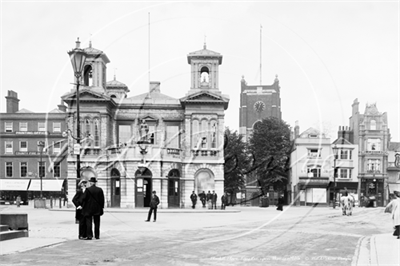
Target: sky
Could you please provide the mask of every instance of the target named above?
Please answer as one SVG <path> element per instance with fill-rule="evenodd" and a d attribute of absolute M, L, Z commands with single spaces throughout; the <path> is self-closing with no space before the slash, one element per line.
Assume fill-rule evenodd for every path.
<path fill-rule="evenodd" d="M 107 66 L 107 81 L 115 78 L 129 87 L 129 97 L 147 92 L 149 80 L 161 82 L 161 93 L 178 99 L 184 97 L 190 88 L 190 66 L 187 62 L 187 54 L 202 49 L 205 41 L 208 49 L 222 54 L 223 58 L 220 68 L 219 90 L 230 96 L 230 101 L 225 118 L 225 125 L 234 131 L 239 129 L 239 105 L 241 80 L 243 75 L 248 85 L 272 85 L 277 74 L 280 83 L 282 119 L 293 127 L 298 120 L 301 132 L 311 127 L 321 130 L 334 140 L 339 126 L 349 126 L 353 100 L 357 99 L 360 103 L 360 112 L 364 113 L 366 104 L 376 103 L 379 112 L 387 112 L 392 141 L 400 141 L 399 31 L 400 1 L 174 1 L 157 2 L 141 1 L 7 1 L 1 0 L 0 99 L 0 112 L 5 112 L 7 90 L 17 91 L 20 101 L 18 106 L 35 112 L 47 112 L 55 109 L 61 101 L 60 97 L 71 90 L 73 79 L 72 67 L 67 52 L 75 47 L 75 41 L 79 36 L 82 47 L 88 47 L 91 40 L 93 47 L 106 53 L 111 62 Z"/>

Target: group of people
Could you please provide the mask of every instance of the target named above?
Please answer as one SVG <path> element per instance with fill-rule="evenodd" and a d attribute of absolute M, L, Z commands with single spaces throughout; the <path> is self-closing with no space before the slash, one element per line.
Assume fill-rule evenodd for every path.
<path fill-rule="evenodd" d="M 203 208 L 205 208 L 207 203 L 209 207 L 209 209 L 217 209 L 216 205 L 218 197 L 214 190 L 212 194 L 209 190 L 207 194 L 203 190 L 197 197 L 196 193 L 193 190 L 190 196 L 190 198 L 192 202 L 192 207 L 194 210 L 197 203 L 197 200 L 199 195 L 199 197 Z M 225 192 L 221 198 L 221 209 L 225 209 L 228 199 L 226 194 Z"/>
<path fill-rule="evenodd" d="M 93 234 L 92 225 L 94 222 L 94 235 L 95 239 L 100 239 L 100 216 L 102 216 L 104 212 L 104 194 L 102 189 L 96 186 L 97 180 L 95 177 L 91 177 L 88 181 L 86 180 L 82 180 L 78 183 L 79 188 L 77 192 L 72 201 L 76 207 L 76 213 L 75 217 L 77 222 L 79 225 L 79 232 L 78 237 L 82 240 L 93 240 Z"/>

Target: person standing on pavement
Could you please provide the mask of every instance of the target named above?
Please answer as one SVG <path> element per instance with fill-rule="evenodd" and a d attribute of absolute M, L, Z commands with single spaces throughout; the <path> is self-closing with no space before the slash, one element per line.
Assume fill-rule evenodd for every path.
<path fill-rule="evenodd" d="M 216 191 L 213 191 L 212 198 L 212 209 L 215 209 L 213 208 L 218 209 L 216 207 L 217 197 L 218 197 L 216 193 L 214 192 Z"/>
<path fill-rule="evenodd" d="M 192 193 L 190 197 L 190 198 L 192 202 L 192 208 L 195 209 L 195 206 L 197 202 L 197 196 L 193 190 Z"/>
<path fill-rule="evenodd" d="M 150 222 L 151 216 L 154 209 L 154 218 L 153 222 L 156 222 L 157 216 L 157 208 L 159 204 L 160 203 L 159 198 L 156 194 L 156 191 L 153 191 L 152 193 L 152 197 L 150 203 L 150 208 L 148 213 L 148 217 L 146 221 L 145 219 L 146 222 Z"/>
<path fill-rule="evenodd" d="M 207 207 L 206 206 L 206 195 L 204 191 L 200 192 L 202 193 L 199 193 L 200 200 L 202 203 L 203 208 Z"/>
<path fill-rule="evenodd" d="M 278 199 L 278 202 L 276 210 L 283 211 L 283 207 L 284 201 L 282 194 Z"/>
<path fill-rule="evenodd" d="M 224 210 L 226 206 L 227 202 L 227 195 L 225 191 L 223 195 L 221 198 L 221 209 L 222 209 Z"/>
<path fill-rule="evenodd" d="M 212 209 L 211 208 L 212 195 L 210 191 L 209 190 L 206 196 L 207 203 L 208 207 L 208 209 Z"/>
<path fill-rule="evenodd" d="M 87 181 L 85 180 L 81 180 L 78 185 L 79 188 L 77 192 L 73 198 L 72 201 L 76 207 L 75 218 L 77 223 L 79 224 L 78 229 L 78 239 L 82 239 L 87 237 L 86 231 L 86 227 L 85 218 L 83 214 L 82 213 L 83 197 L 86 187 Z"/>
<path fill-rule="evenodd" d="M 86 240 L 90 240 L 93 238 L 92 221 L 94 224 L 94 235 L 96 239 L 100 239 L 100 216 L 102 216 L 104 212 L 104 194 L 102 189 L 96 186 L 97 181 L 95 177 L 91 177 L 89 180 L 89 187 L 87 187 L 83 195 L 83 205 L 82 212 L 85 217 L 85 219 L 87 238 L 83 238 Z"/>
<path fill-rule="evenodd" d="M 394 191 L 394 193 L 395 199 L 394 199 L 387 205 L 385 209 L 385 213 L 387 212 L 391 213 L 392 218 L 395 229 L 393 236 L 397 236 L 397 239 L 400 239 L 400 192 L 398 191 Z"/>

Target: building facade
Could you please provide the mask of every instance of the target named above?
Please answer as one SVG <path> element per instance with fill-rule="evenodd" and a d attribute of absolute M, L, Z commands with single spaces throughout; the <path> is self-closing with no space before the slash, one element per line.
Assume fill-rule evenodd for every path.
<path fill-rule="evenodd" d="M 247 142 L 252 133 L 255 123 L 262 120 L 263 118 L 274 117 L 281 119 L 281 105 L 279 79 L 278 81 L 277 75 L 272 85 L 249 85 L 248 86 L 243 76 L 241 82 L 240 104 L 239 111 L 239 134 L 243 136 L 243 140 Z M 259 205 L 259 200 L 260 190 L 255 173 L 250 173 L 246 178 L 245 188 L 243 193 L 245 198 L 246 205 L 257 206 Z M 278 193 L 271 190 L 268 193 L 271 204 L 278 200 Z"/>
<path fill-rule="evenodd" d="M 336 168 L 336 178 L 333 176 L 335 173 L 333 172 L 331 181 L 329 186 L 330 204 L 332 205 L 335 198 L 337 203 L 344 191 L 351 194 L 358 203 L 358 189 L 360 185 L 360 181 L 358 178 L 358 145 L 354 144 L 353 131 L 348 127 L 340 126 L 338 132 L 338 137 L 332 144 L 333 160 L 333 169 Z"/>
<path fill-rule="evenodd" d="M 387 170 L 388 178 L 388 193 L 393 195 L 393 191 L 400 191 L 400 142 L 392 142 L 389 144 L 388 153 L 388 166 Z"/>
<path fill-rule="evenodd" d="M 13 91 L 8 91 L 6 106 L 6 113 L 1 113 L 0 134 L 0 156 L 1 160 L 0 167 L 0 197 L 3 202 L 8 203 L 13 202 L 18 195 L 26 205 L 30 199 L 40 196 L 40 191 L 42 191 L 42 195 L 47 198 L 54 197 L 66 198 L 65 182 L 67 175 L 67 164 L 65 159 L 66 139 L 62 136 L 62 132 L 66 129 L 66 106 L 60 104 L 57 109 L 52 110 L 48 113 L 35 113 L 25 109 L 19 109 L 19 101 L 17 93 Z M 38 145 L 40 141 L 44 142 L 43 151 Z"/>
<path fill-rule="evenodd" d="M 332 150 L 330 140 L 324 134 L 313 128 L 310 128 L 300 134 L 299 127 L 296 123 L 294 130 L 294 148 L 291 157 L 291 165 L 288 194 L 290 195 L 290 202 L 295 205 L 299 206 L 313 206 L 318 205 L 327 206 L 330 200 L 328 187 L 333 175 L 333 163 Z"/>
<path fill-rule="evenodd" d="M 86 139 L 82 144 L 80 152 L 81 165 L 80 178 L 76 173 L 76 156 L 70 153 L 68 157 L 68 190 L 73 193 L 76 189 L 76 179 L 87 179 L 93 176 L 98 178 L 98 186 L 105 191 L 106 205 L 110 207 L 137 208 L 149 206 L 151 191 L 156 191 L 160 199 L 160 208 L 183 208 L 191 206 L 190 195 L 194 190 L 196 193 L 214 191 L 221 197 L 224 190 L 224 156 L 223 152 L 224 130 L 224 112 L 228 108 L 229 98 L 219 90 L 219 66 L 222 62 L 222 55 L 207 49 L 205 44 L 202 50 L 187 54 L 187 61 L 191 68 L 191 81 L 190 88 L 185 96 L 178 100 L 161 93 L 161 82 L 150 82 L 149 92 L 128 98 L 129 87 L 115 79 L 109 82 L 105 80 L 106 66 L 109 60 L 105 53 L 90 46 L 83 50 L 88 54 L 79 92 L 80 98 L 80 115 L 82 138 Z M 62 97 L 69 107 L 67 118 L 67 125 L 71 132 L 76 132 L 76 87 Z M 75 143 L 74 137 L 70 135 L 68 140 L 71 152 Z"/>
<path fill-rule="evenodd" d="M 358 145 L 359 149 L 358 164 L 359 171 L 358 175 L 359 183 L 359 196 L 361 203 L 368 202 L 373 206 L 385 206 L 388 200 L 387 185 L 388 176 L 387 172 L 388 164 L 388 149 L 390 141 L 390 134 L 388 124 L 387 113 L 382 113 L 378 111 L 376 104 L 367 104 L 363 115 L 359 111 L 359 101 L 355 99 L 352 106 L 352 115 L 349 120 L 350 128 L 353 132 L 354 136 L 354 143 Z"/>

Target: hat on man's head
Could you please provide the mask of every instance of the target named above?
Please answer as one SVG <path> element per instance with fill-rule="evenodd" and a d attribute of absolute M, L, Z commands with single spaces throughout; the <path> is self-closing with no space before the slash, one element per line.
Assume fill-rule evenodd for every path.
<path fill-rule="evenodd" d="M 155 190 L 151 192 L 155 194 L 157 192 Z"/>
<path fill-rule="evenodd" d="M 400 191 L 393 191 L 394 194 L 398 197 L 400 197 Z"/>
<path fill-rule="evenodd" d="M 93 182 L 96 183 L 97 181 L 96 177 L 91 177 L 89 180 L 89 182 Z"/>

